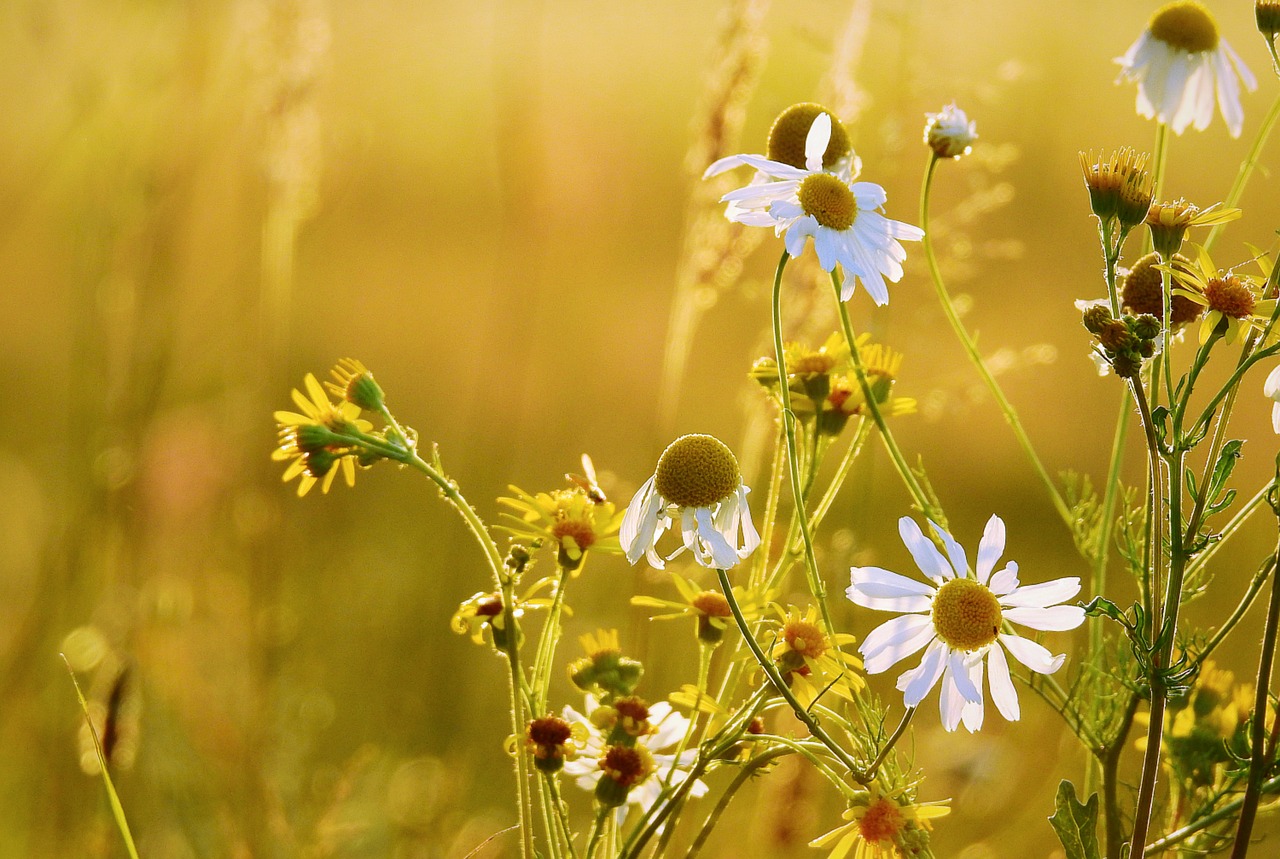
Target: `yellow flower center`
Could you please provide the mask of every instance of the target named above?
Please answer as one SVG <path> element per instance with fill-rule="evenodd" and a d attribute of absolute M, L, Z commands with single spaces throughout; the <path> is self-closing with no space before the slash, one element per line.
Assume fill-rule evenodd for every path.
<path fill-rule="evenodd" d="M 857 214 L 856 200 L 850 188 L 844 181 L 833 175 L 824 173 L 815 173 L 805 178 L 798 189 L 799 202 L 805 213 L 812 216 L 823 226 L 839 231 L 847 230 L 853 223 Z"/>
<path fill-rule="evenodd" d="M 957 578 L 944 583 L 933 600 L 932 620 L 939 637 L 955 650 L 972 651 L 989 644 L 996 640 L 1002 620 L 1002 612 L 996 597 L 988 588 L 970 578 Z"/>
<path fill-rule="evenodd" d="M 1183 0 L 1179 2 L 1169 3 L 1156 12 L 1148 26 L 1152 36 L 1173 47 L 1191 53 L 1207 52 L 1216 49 L 1219 39 L 1218 28 L 1213 18 L 1202 4 L 1193 0 Z"/>
<path fill-rule="evenodd" d="M 696 596 L 691 602 L 691 606 L 705 616 L 712 617 L 726 618 L 731 616 L 731 610 L 726 598 L 720 592 L 710 591 L 704 591 Z"/>
<path fill-rule="evenodd" d="M 1209 280 L 1204 290 L 1204 294 L 1210 309 L 1219 311 L 1226 316 L 1239 319 L 1251 316 L 1256 306 L 1256 298 L 1252 291 L 1235 276 L 1228 275 L 1224 278 L 1214 278 Z"/>
<path fill-rule="evenodd" d="M 783 638 L 791 650 L 811 659 L 821 657 L 828 648 L 827 638 L 815 624 L 805 621 L 791 621 L 784 627 Z"/>
<path fill-rule="evenodd" d="M 858 830 L 864 841 L 871 843 L 893 841 L 903 828 L 905 820 L 897 804 L 888 798 L 881 798 L 869 807 L 858 822 Z"/>
<path fill-rule="evenodd" d="M 665 500 L 680 507 L 709 507 L 730 497 L 740 485 L 740 474 L 737 460 L 727 446 L 713 436 L 690 433 L 671 443 L 659 458 L 655 478 L 655 488 Z"/>
<path fill-rule="evenodd" d="M 832 122 L 831 137 L 823 157 L 823 167 L 829 170 L 853 151 L 848 134 L 838 119 L 820 105 L 812 103 L 800 103 L 787 108 L 776 118 L 769 132 L 766 154 L 769 159 L 801 169 L 805 168 L 805 143 L 813 122 L 820 113 L 829 113 Z"/>

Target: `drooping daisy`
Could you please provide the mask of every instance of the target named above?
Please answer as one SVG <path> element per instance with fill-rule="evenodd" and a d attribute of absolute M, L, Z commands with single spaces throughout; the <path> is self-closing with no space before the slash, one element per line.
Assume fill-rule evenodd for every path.
<path fill-rule="evenodd" d="M 625 817 L 627 805 L 635 805 L 646 811 L 656 801 L 665 783 L 680 784 L 688 777 L 687 771 L 696 759 L 698 749 L 687 749 L 678 757 L 660 752 L 679 743 L 688 730 L 690 720 L 663 701 L 649 706 L 639 698 L 625 698 L 603 706 L 589 694 L 586 698 L 585 715 L 568 706 L 563 709 L 563 718 L 572 725 L 580 725 L 586 732 L 585 747 L 576 758 L 565 762 L 563 769 L 567 775 L 574 776 L 579 787 L 594 791 L 608 806 L 617 806 L 619 819 Z M 691 797 L 704 796 L 709 788 L 699 779 L 688 792 Z"/>
<path fill-rule="evenodd" d="M 727 570 L 750 555 L 760 543 L 746 500 L 749 489 L 742 483 L 737 460 L 726 445 L 711 435 L 690 434 L 673 441 L 661 455 L 654 475 L 639 488 L 626 510 L 619 534 L 622 548 L 630 562 L 634 565 L 643 555 L 655 569 L 664 569 L 664 561 L 654 546 L 673 521 L 679 521 L 683 545 L 665 558 L 669 561 L 687 549 L 692 551 L 697 562 L 706 567 Z"/>
<path fill-rule="evenodd" d="M 1215 98 L 1232 137 L 1239 137 L 1242 128 L 1243 112 L 1240 100 L 1240 81 L 1250 92 L 1257 88 L 1256 80 L 1240 58 L 1221 35 L 1214 19 L 1202 4 L 1193 0 L 1177 0 L 1162 7 L 1153 15 L 1147 28 L 1122 57 L 1116 60 L 1122 67 L 1119 80 L 1138 82 L 1136 109 L 1139 114 L 1168 125 L 1178 135 L 1191 124 L 1198 130 L 1204 130 L 1212 120 Z"/>
<path fill-rule="evenodd" d="M 984 717 L 983 679 L 985 666 L 989 665 L 989 687 L 997 708 L 1005 719 L 1015 721 L 1021 715 L 1004 650 L 1032 671 L 1051 675 L 1061 667 L 1066 655 L 1055 656 L 1037 642 L 1000 630 L 1005 620 L 1040 630 L 1068 630 L 1080 626 L 1085 616 L 1083 608 L 1057 604 L 1079 593 L 1080 578 L 1067 577 L 1036 585 L 1019 586 L 1017 563 L 1012 562 L 992 573 L 1005 547 L 1005 524 L 994 514 L 986 525 L 973 570 L 963 548 L 948 532 L 933 524 L 947 551 L 944 557 L 909 516 L 899 520 L 899 531 L 906 547 L 929 582 L 925 583 L 876 567 L 852 567 L 848 599 L 863 607 L 903 613 L 869 633 L 860 648 L 867 673 L 880 673 L 923 649 L 921 664 L 898 677 L 897 685 L 908 707 L 916 707 L 941 679 L 940 707 L 944 728 L 952 732 L 962 720 L 970 733 L 979 729 Z"/>
<path fill-rule="evenodd" d="M 730 206 L 725 213 L 732 220 L 752 226 L 774 227 L 776 235 L 785 235 L 786 250 L 792 257 L 802 254 L 807 239 L 812 236 L 821 267 L 830 273 L 838 263 L 844 271 L 841 300 L 852 298 L 857 282 L 861 281 L 877 305 L 889 302 L 885 278 L 896 283 L 902 276 L 906 253 L 899 240 L 917 241 L 923 238 L 922 229 L 886 218 L 880 211 L 888 197 L 882 187 L 871 182 L 853 182 L 849 174 L 826 172 L 824 158 L 833 132 L 830 114 L 820 112 L 813 120 L 805 139 L 803 167 L 750 155 L 733 156 L 739 163 L 751 166 L 772 181 L 757 181 L 721 197 Z"/>
<path fill-rule="evenodd" d="M 815 848 L 832 847 L 827 859 L 892 859 L 921 853 L 928 845 L 929 820 L 948 815 L 950 810 L 943 802 L 916 803 L 908 799 L 904 790 L 885 791 L 877 784 L 873 784 L 870 791 L 860 793 L 842 816 L 848 822 L 808 843 Z"/>

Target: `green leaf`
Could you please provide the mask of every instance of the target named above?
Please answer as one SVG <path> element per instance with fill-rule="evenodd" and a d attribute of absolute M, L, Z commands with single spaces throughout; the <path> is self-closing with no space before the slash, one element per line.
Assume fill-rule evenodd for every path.
<path fill-rule="evenodd" d="M 1074 786 L 1069 780 L 1063 780 L 1058 787 L 1055 804 L 1056 812 L 1049 820 L 1063 846 L 1067 859 L 1100 859 L 1099 849 L 1096 831 L 1099 805 L 1099 799 L 1096 793 L 1092 795 L 1087 803 L 1082 806 L 1078 801 Z"/>

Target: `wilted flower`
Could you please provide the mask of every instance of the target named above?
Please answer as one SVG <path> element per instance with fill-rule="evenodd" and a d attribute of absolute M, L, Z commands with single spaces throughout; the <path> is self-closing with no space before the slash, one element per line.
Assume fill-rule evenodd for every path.
<path fill-rule="evenodd" d="M 1122 67 L 1120 79 L 1139 83 L 1136 107 L 1139 114 L 1167 125 L 1180 135 L 1189 124 L 1202 131 L 1212 119 L 1215 99 L 1232 137 L 1238 137 L 1242 129 L 1243 111 L 1240 100 L 1240 81 L 1250 92 L 1256 88 L 1256 80 L 1241 59 L 1220 34 L 1216 23 L 1203 4 L 1189 0 L 1165 4 L 1154 14 L 1146 30 L 1121 58 L 1116 60 Z"/>
<path fill-rule="evenodd" d="M 1160 320 L 1164 318 L 1164 284 L 1161 271 L 1158 267 L 1160 256 L 1154 252 L 1139 258 L 1123 277 L 1119 289 L 1122 306 L 1136 314 L 1148 314 Z M 1175 332 L 1199 318 L 1204 309 L 1201 305 L 1182 295 L 1170 295 L 1171 330 Z M 1191 261 L 1179 254 L 1174 257 L 1175 261 L 1188 265 Z"/>
<path fill-rule="evenodd" d="M 657 569 L 664 569 L 664 559 L 655 551 L 655 545 L 673 521 L 679 521 L 684 544 L 665 559 L 669 560 L 690 549 L 699 565 L 728 570 L 754 551 L 761 541 L 751 519 L 746 499 L 749 489 L 742 483 L 736 458 L 726 445 L 711 435 L 690 434 L 673 441 L 661 455 L 654 475 L 643 484 L 630 502 L 622 522 L 620 535 L 621 545 L 629 561 L 634 564 L 643 556 Z"/>
<path fill-rule="evenodd" d="M 1005 620 L 1040 630 L 1069 630 L 1081 625 L 1085 616 L 1082 607 L 1057 604 L 1078 594 L 1081 579 L 1070 576 L 1042 584 L 1020 587 L 1014 561 L 992 574 L 1005 546 L 1005 523 L 997 516 L 990 517 L 977 553 L 976 567 L 971 571 L 965 551 L 949 533 L 932 523 L 947 550 L 945 558 L 909 516 L 899 520 L 899 531 L 904 543 L 930 584 L 923 583 L 877 567 L 853 567 L 847 597 L 856 604 L 871 609 L 902 612 L 902 616 L 884 623 L 868 634 L 861 647 L 867 673 L 880 673 L 925 648 L 920 664 L 902 674 L 896 683 L 907 707 L 916 707 L 941 679 L 940 706 L 944 728 L 951 732 L 963 721 L 970 732 L 980 729 L 984 717 L 983 678 L 985 663 L 990 663 L 990 691 L 997 708 L 1008 721 L 1018 720 L 1020 712 L 1004 649 L 1032 671 L 1049 675 L 1059 670 L 1066 656 L 1054 656 L 1037 642 L 1000 630 Z"/>
<path fill-rule="evenodd" d="M 973 142 L 977 139 L 976 123 L 968 119 L 967 115 L 952 102 L 937 113 L 926 114 L 926 125 L 924 131 L 924 141 L 939 158 L 957 159 L 971 151 Z"/>
<path fill-rule="evenodd" d="M 1147 215 L 1152 199 L 1152 181 L 1146 169 L 1147 155 L 1125 147 L 1115 151 L 1107 158 L 1079 152 L 1080 164 L 1090 198 L 1091 211 L 1105 224 L 1116 218 L 1125 229 L 1131 229 L 1142 222 Z"/>

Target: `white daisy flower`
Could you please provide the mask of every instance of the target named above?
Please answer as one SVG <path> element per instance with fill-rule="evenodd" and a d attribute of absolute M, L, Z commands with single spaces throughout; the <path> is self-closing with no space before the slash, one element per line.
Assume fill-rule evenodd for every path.
<path fill-rule="evenodd" d="M 826 115 L 831 125 L 831 134 L 822 157 L 822 169 L 854 178 L 860 173 L 861 162 L 853 151 L 849 136 L 842 123 L 827 108 L 815 103 L 799 103 L 789 107 L 776 118 L 768 133 L 766 155 L 737 154 L 722 158 L 710 165 L 702 177 L 708 179 L 739 166 L 754 166 L 760 162 L 779 163 L 799 169 L 807 167 L 806 148 L 807 136 L 815 119 L 820 115 Z M 767 171 L 758 171 L 753 181 L 766 181 L 771 177 Z"/>
<path fill-rule="evenodd" d="M 1248 91 L 1256 90 L 1256 80 L 1241 59 L 1220 34 L 1216 23 L 1204 5 L 1192 0 L 1179 0 L 1165 5 L 1154 14 L 1146 30 L 1117 62 L 1122 66 L 1119 80 L 1138 82 L 1136 107 L 1139 114 L 1168 125 L 1176 134 L 1180 134 L 1191 124 L 1198 130 L 1204 130 L 1212 120 L 1215 99 L 1232 137 L 1240 136 L 1243 120 L 1239 83 L 1243 82 Z"/>
<path fill-rule="evenodd" d="M 808 238 L 812 236 L 821 267 L 831 272 L 838 263 L 844 271 L 841 300 L 852 298 L 857 282 L 861 281 L 877 305 L 889 302 L 885 278 L 896 283 L 902 276 L 906 253 L 899 240 L 917 241 L 923 238 L 922 229 L 886 218 L 880 211 L 888 197 L 881 186 L 867 182 L 853 182 L 851 174 L 826 172 L 824 166 L 833 126 L 829 113 L 819 113 L 813 120 L 805 140 L 805 159 L 803 168 L 753 155 L 732 156 L 736 164 L 750 165 L 759 171 L 752 183 L 720 198 L 729 205 L 725 215 L 732 220 L 752 226 L 773 227 L 777 235 L 784 235 L 787 252 L 792 256 L 800 256 Z"/>
<path fill-rule="evenodd" d="M 677 744 L 687 732 L 690 720 L 664 701 L 647 707 L 637 698 L 619 699 L 603 713 L 615 722 L 610 733 L 625 732 L 634 737 L 634 745 L 629 747 L 610 744 L 608 737 L 591 717 L 600 710 L 600 703 L 594 696 L 586 695 L 585 715 L 566 705 L 562 717 L 572 725 L 581 725 L 586 731 L 585 746 L 574 759 L 565 761 L 563 772 L 576 778 L 577 786 L 593 792 L 609 767 L 606 754 L 613 748 L 627 749 L 617 757 L 623 758 L 621 770 L 630 762 L 632 768 L 621 779 L 628 782 L 625 803 L 618 808 L 619 823 L 625 817 L 628 805 L 635 805 L 645 812 L 654 804 L 667 782 L 678 785 L 684 781 L 697 756 L 697 749 L 687 749 L 678 756 L 658 753 Z M 708 791 L 707 785 L 698 779 L 688 793 L 691 797 L 701 797 Z"/>
<path fill-rule="evenodd" d="M 1004 620 L 1040 630 L 1068 630 L 1080 626 L 1085 616 L 1083 608 L 1057 604 L 1073 597 L 1081 590 L 1079 577 L 1067 577 L 1036 585 L 1020 586 L 1014 561 L 992 573 L 1005 547 L 1005 524 L 994 514 L 986 525 L 972 573 L 964 549 L 946 531 L 934 525 L 947 551 L 942 555 L 909 516 L 899 520 L 900 536 L 929 583 L 924 583 L 875 567 L 852 568 L 847 597 L 859 606 L 903 613 L 869 633 L 860 648 L 867 673 L 880 673 L 924 648 L 920 664 L 902 674 L 896 683 L 908 707 L 916 707 L 941 679 L 940 707 L 944 728 L 951 732 L 962 722 L 971 733 L 980 728 L 984 717 L 983 676 L 988 665 L 991 696 L 1002 716 L 1011 722 L 1020 718 L 1019 706 L 1004 650 L 1032 671 L 1049 675 L 1061 668 L 1066 655 L 1055 656 L 1035 641 L 1000 631 Z"/>
<path fill-rule="evenodd" d="M 976 122 L 969 120 L 965 112 L 958 108 L 953 101 L 937 113 L 927 113 L 924 134 L 924 141 L 935 153 L 940 158 L 958 159 L 972 150 L 972 144 L 978 137 L 976 130 Z"/>
<path fill-rule="evenodd" d="M 1264 395 L 1274 401 L 1272 416 L 1273 430 L 1280 435 L 1280 366 L 1276 366 L 1265 380 L 1263 391 Z"/>
<path fill-rule="evenodd" d="M 697 562 L 705 567 L 728 570 L 750 555 L 760 543 L 746 500 L 749 489 L 742 483 L 736 458 L 726 445 L 711 435 L 689 434 L 671 443 L 661 455 L 654 475 L 641 486 L 629 504 L 622 522 L 619 536 L 622 548 L 633 565 L 644 555 L 655 569 L 664 569 L 664 560 L 654 546 L 674 521 L 679 523 L 684 545 L 665 557 L 668 561 L 686 550 L 692 551 Z"/>

